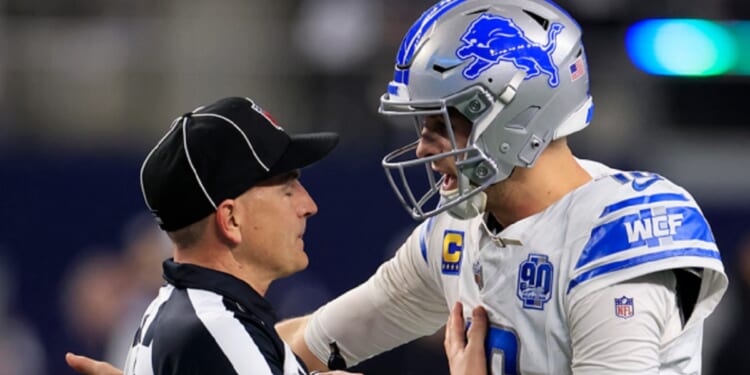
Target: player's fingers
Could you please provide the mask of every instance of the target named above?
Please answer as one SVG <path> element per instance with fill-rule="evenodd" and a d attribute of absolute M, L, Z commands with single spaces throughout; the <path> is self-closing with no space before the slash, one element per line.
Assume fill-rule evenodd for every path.
<path fill-rule="evenodd" d="M 74 370 L 85 375 L 122 375 L 122 371 L 112 366 L 108 363 L 94 360 L 88 357 L 78 355 L 71 353 L 66 353 L 65 359 L 68 365 Z"/>
<path fill-rule="evenodd" d="M 463 307 L 460 302 L 457 302 L 452 309 L 450 316 L 446 325 L 446 338 L 444 344 L 447 354 L 453 354 L 463 349 L 466 345 L 464 331 Z"/>
<path fill-rule="evenodd" d="M 451 314 L 449 314 L 449 316 L 445 326 L 444 339 L 443 343 L 445 352 L 450 358 L 451 351 L 452 335 L 453 315 L 451 309 Z"/>
<path fill-rule="evenodd" d="M 488 328 L 488 318 L 486 310 L 481 306 L 476 306 L 472 312 L 472 322 L 467 333 L 468 342 L 467 346 L 467 350 L 475 350 L 484 351 L 484 343 Z"/>

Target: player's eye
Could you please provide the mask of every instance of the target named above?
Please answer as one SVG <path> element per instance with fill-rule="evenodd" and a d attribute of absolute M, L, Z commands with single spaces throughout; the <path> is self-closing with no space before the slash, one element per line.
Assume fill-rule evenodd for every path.
<path fill-rule="evenodd" d="M 425 130 L 442 136 L 446 135 L 447 133 L 446 127 L 444 122 L 442 119 L 432 116 L 425 118 L 424 122 L 423 131 Z"/>

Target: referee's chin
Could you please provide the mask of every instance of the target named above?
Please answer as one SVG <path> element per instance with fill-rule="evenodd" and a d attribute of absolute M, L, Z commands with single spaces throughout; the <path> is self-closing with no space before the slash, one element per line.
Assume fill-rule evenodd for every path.
<path fill-rule="evenodd" d="M 299 255 L 298 259 L 299 263 L 298 262 L 297 267 L 293 272 L 294 273 L 299 272 L 307 268 L 309 264 L 309 259 L 307 253 L 303 250 L 302 250 Z"/>
<path fill-rule="evenodd" d="M 293 256 L 288 258 L 281 267 L 280 274 L 278 278 L 283 278 L 304 270 L 308 267 L 309 263 L 309 258 L 305 251 L 303 249 L 294 252 Z"/>

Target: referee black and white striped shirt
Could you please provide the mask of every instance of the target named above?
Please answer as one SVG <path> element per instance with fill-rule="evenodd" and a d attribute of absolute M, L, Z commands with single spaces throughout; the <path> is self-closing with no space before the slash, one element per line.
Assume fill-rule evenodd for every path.
<path fill-rule="evenodd" d="M 167 259 L 163 264 L 164 274 L 167 284 L 161 288 L 158 295 L 145 312 L 126 361 L 124 375 L 210 374 L 299 375 L 307 374 L 305 366 L 279 337 L 274 328 L 277 318 L 269 303 L 246 283 L 228 274 L 188 264 L 179 264 Z"/>

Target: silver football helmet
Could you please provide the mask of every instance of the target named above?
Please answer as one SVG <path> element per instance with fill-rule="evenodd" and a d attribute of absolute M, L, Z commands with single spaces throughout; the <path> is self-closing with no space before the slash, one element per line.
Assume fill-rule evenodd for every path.
<path fill-rule="evenodd" d="M 467 218 L 483 213 L 486 198 L 483 192 L 487 187 L 509 177 L 516 166 L 531 167 L 550 142 L 582 129 L 589 124 L 593 109 L 580 26 L 564 10 L 549 0 L 443 0 L 426 11 L 409 30 L 402 41 L 396 60 L 394 79 L 381 98 L 380 113 L 391 116 L 413 115 L 420 134 L 424 116 L 435 115 L 442 116 L 453 150 L 421 158 L 415 156 L 418 141 L 396 150 L 385 156 L 382 163 L 391 184 L 401 202 L 415 219 L 422 219 L 447 210 L 456 217 Z M 456 160 L 458 188 L 441 192 L 442 180 L 430 168 L 431 162 L 451 156 Z M 448 111 L 452 107 L 472 123 L 472 129 L 466 145 L 457 144 Z M 411 167 L 424 167 L 427 175 L 427 192 L 418 196 L 410 183 Z"/>

